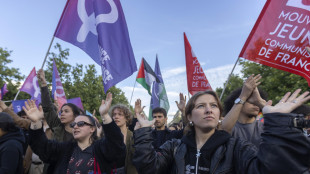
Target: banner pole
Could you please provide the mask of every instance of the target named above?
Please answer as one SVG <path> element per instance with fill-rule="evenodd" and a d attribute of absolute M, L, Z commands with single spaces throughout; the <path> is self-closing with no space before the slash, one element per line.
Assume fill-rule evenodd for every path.
<path fill-rule="evenodd" d="M 42 70 L 44 66 L 49 53 L 51 47 L 54 39 L 56 37 L 54 36 L 53 36 L 47 51 L 42 65 L 41 68 Z"/>
<path fill-rule="evenodd" d="M 222 92 L 220 96 L 220 100 L 221 100 L 227 86 L 227 84 L 228 84 L 232 74 L 240 58 L 239 56 L 238 59 L 237 59 L 231 72 L 226 83 L 225 84 Z"/>
<path fill-rule="evenodd" d="M 56 28 L 54 32 L 54 34 L 51 41 L 45 57 L 43 63 L 41 67 L 42 70 L 44 66 L 48 55 L 52 44 L 56 34 L 58 30 L 59 26 L 61 22 L 65 12 L 68 6 L 69 0 L 67 0 L 67 1 L 61 15 L 60 20 L 59 20 Z"/>
<path fill-rule="evenodd" d="M 18 91 L 15 97 L 14 98 L 14 102 L 16 100 L 20 92 L 20 90 L 18 90 Z"/>
<path fill-rule="evenodd" d="M 131 105 L 131 103 L 134 91 L 136 83 L 136 79 L 134 85 L 133 90 L 131 96 L 129 105 Z"/>

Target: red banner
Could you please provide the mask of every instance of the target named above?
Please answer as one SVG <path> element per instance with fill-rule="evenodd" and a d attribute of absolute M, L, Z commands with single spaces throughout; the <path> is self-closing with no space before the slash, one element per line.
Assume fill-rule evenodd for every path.
<path fill-rule="evenodd" d="M 211 86 L 210 85 L 198 60 L 194 53 L 188 40 L 185 33 L 184 34 L 185 53 L 186 59 L 186 65 L 187 77 L 188 91 L 189 91 L 191 95 L 193 95 L 197 92 L 207 90 L 212 90 Z"/>
<path fill-rule="evenodd" d="M 310 62 L 308 59 L 310 56 L 305 47 L 310 45 L 310 1 L 306 0 L 268 0 L 265 5 L 259 17 L 246 42 L 239 56 L 255 62 L 275 68 L 299 75 L 305 78 L 310 86 Z"/>

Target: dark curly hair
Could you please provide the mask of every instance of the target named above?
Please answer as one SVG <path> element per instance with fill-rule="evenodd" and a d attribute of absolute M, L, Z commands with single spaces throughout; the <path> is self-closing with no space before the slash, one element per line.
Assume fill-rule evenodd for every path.
<path fill-rule="evenodd" d="M 238 88 L 236 89 L 232 92 L 231 92 L 229 96 L 228 95 L 224 101 L 224 114 L 227 114 L 231 109 L 235 103 L 233 102 L 240 96 L 242 89 L 243 88 Z M 262 99 L 267 100 L 267 93 L 261 89 L 259 87 L 258 90 L 260 94 L 261 98 L 264 98 Z"/>

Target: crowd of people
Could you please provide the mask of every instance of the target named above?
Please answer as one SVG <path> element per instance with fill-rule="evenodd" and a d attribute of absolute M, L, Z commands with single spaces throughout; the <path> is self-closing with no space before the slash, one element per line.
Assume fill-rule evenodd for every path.
<path fill-rule="evenodd" d="M 309 129 L 306 129 L 305 122 L 310 118 L 310 106 L 302 104 L 310 99 L 309 91 L 301 94 L 301 89 L 285 94 L 277 104 L 273 105 L 271 100 L 267 101 L 267 94 L 262 90 L 258 88 L 262 77 L 258 75 L 248 77 L 242 86 L 234 91 L 225 99 L 223 108 L 220 100 L 215 92 L 210 90 L 197 92 L 186 101 L 186 97 L 181 93 L 176 104 L 182 116 L 181 122 L 167 126 L 167 110 L 159 107 L 152 110 L 153 120 L 148 120 L 143 110 L 142 101 L 138 98 L 132 111 L 129 106 L 120 103 L 112 106 L 113 95 L 109 92 L 99 107 L 100 121 L 93 115 L 86 115 L 82 109 L 71 103 L 66 103 L 59 108 L 52 101 L 43 70 L 39 69 L 37 76 L 40 82 L 41 94 L 41 102 L 39 106 L 32 100 L 27 101 L 21 112 L 16 113 L 2 101 L 0 101 L 0 174 L 106 174 L 110 173 L 127 174 L 183 174 L 258 173 L 266 174 L 301 173 L 310 173 L 310 146 Z M 263 114 L 263 121 L 257 118 L 258 114 Z"/>

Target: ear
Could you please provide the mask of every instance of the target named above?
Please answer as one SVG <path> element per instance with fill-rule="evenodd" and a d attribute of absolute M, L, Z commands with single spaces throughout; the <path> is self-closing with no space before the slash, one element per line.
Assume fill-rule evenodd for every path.
<path fill-rule="evenodd" d="M 188 114 L 186 117 L 189 122 L 191 121 L 191 115 Z"/>
<path fill-rule="evenodd" d="M 95 132 L 96 128 L 96 126 L 92 126 L 91 129 L 91 133 Z"/>

